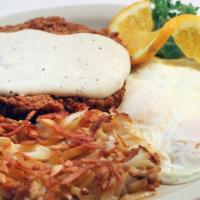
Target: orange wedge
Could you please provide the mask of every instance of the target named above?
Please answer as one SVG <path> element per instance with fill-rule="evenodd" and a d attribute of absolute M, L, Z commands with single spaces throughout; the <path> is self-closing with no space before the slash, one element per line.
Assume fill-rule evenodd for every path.
<path fill-rule="evenodd" d="M 137 2 L 121 10 L 117 15 L 113 17 L 110 23 L 109 29 L 113 32 L 119 32 L 120 30 L 122 31 L 125 29 L 130 30 L 131 28 L 136 29 L 134 28 L 147 31 L 151 31 L 153 28 L 152 12 L 151 7 L 151 1 L 149 0 L 143 0 L 138 2 Z"/>
<path fill-rule="evenodd" d="M 117 32 L 122 42 L 127 48 L 132 59 L 132 63 L 135 65 L 139 65 L 145 63 L 154 56 L 157 52 L 166 42 L 170 36 L 174 36 L 173 37 L 176 43 L 187 57 L 192 58 L 199 62 L 200 62 L 200 16 L 190 15 L 183 15 L 175 17 L 171 19 L 160 29 L 156 31 L 152 31 L 153 29 L 153 23 L 151 6 L 151 2 L 148 0 L 143 0 L 129 6 L 118 13 L 111 21 L 109 28 L 110 32 Z"/>
<path fill-rule="evenodd" d="M 193 58 L 195 60 L 200 63 L 200 16 L 190 15 L 180 15 L 168 21 L 164 26 L 166 28 L 170 27 L 174 30 L 173 31 L 172 35 L 175 41 L 175 42 L 186 56 L 189 58 Z"/>
<path fill-rule="evenodd" d="M 111 21 L 109 28 L 111 32 L 119 32 L 119 37 L 122 41 L 122 42 L 127 48 L 129 52 L 132 59 L 132 63 L 137 65 L 145 63 L 148 60 L 155 55 L 155 54 L 164 44 L 172 33 L 170 29 L 165 30 L 165 28 L 159 30 L 154 32 L 152 32 L 153 27 L 153 23 L 151 5 L 151 1 L 147 0 L 142 0 L 131 5 L 119 12 Z"/>

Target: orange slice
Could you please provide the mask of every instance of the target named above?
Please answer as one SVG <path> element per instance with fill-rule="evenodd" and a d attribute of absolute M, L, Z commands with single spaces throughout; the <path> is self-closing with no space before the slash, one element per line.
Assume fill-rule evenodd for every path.
<path fill-rule="evenodd" d="M 193 58 L 195 60 L 200 63 L 200 16 L 190 15 L 180 15 L 170 20 L 164 25 L 167 29 L 167 27 L 172 27 L 173 31 L 172 35 L 175 41 L 175 42 L 186 56 L 189 58 Z"/>
<path fill-rule="evenodd" d="M 153 23 L 151 6 L 151 2 L 148 0 L 143 0 L 129 6 L 118 13 L 111 21 L 109 28 L 110 32 L 117 32 L 122 42 L 127 48 L 132 59 L 132 63 L 135 65 L 139 65 L 145 63 L 154 56 L 157 52 L 166 42 L 170 36 L 174 36 L 173 37 L 176 43 L 187 57 L 194 59 L 200 63 L 200 16 L 192 15 L 187 14 L 178 16 L 171 19 L 160 29 L 156 31 L 152 31 L 153 27 Z"/>
<path fill-rule="evenodd" d="M 132 63 L 137 65 L 145 63 L 148 60 L 155 55 L 155 54 L 164 44 L 167 40 L 171 34 L 171 30 L 169 29 L 167 30 L 164 28 L 154 32 L 152 32 L 153 27 L 153 23 L 151 6 L 151 2 L 148 0 L 142 0 L 131 5 L 119 12 L 111 21 L 109 28 L 111 32 L 119 32 L 119 37 L 122 41 L 122 42 L 127 48 L 129 52 L 132 59 Z"/>
<path fill-rule="evenodd" d="M 153 28 L 152 12 L 151 7 L 151 1 L 149 0 L 144 0 L 137 2 L 121 10 L 117 15 L 113 17 L 110 23 L 109 29 L 113 32 L 119 32 L 119 30 L 123 30 L 126 29 L 130 30 L 130 28 L 138 29 L 147 31 L 151 31 Z"/>

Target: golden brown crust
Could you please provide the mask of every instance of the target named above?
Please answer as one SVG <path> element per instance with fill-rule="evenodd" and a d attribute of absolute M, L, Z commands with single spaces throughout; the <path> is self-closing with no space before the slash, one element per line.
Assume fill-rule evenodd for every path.
<path fill-rule="evenodd" d="M 125 87 L 123 88 L 107 98 L 101 99 L 97 99 L 78 97 L 66 97 L 62 98 L 49 95 L 20 96 L 14 96 L 10 97 L 6 96 L 0 96 L 0 113 L 8 117 L 16 118 L 20 119 L 25 117 L 30 111 L 35 110 L 40 114 L 51 112 L 56 112 L 66 110 L 70 112 L 74 112 L 83 109 L 87 107 L 92 108 L 99 109 L 103 111 L 107 111 L 111 108 L 117 108 L 120 104 L 124 95 Z M 71 23 L 60 17 L 49 17 L 45 18 L 41 17 L 39 18 L 33 19 L 21 24 L 10 26 L 0 27 L 0 32 L 11 32 L 26 29 L 36 29 L 58 34 L 69 34 L 81 32 L 95 33 L 105 35 L 114 39 L 118 41 L 117 35 L 109 35 L 108 30 L 104 29 L 98 31 L 83 25 Z"/>
<path fill-rule="evenodd" d="M 124 95 L 125 90 L 125 86 L 122 89 L 118 91 L 114 94 L 113 95 L 103 99 L 96 99 L 80 97 L 56 97 L 49 95 L 45 95 L 23 96 L 13 96 L 9 97 L 7 96 L 0 96 L 0 113 L 5 116 L 18 119 L 23 118 L 31 111 L 33 110 L 37 111 L 37 114 L 42 114 L 52 112 L 57 112 L 66 110 L 66 111 L 70 112 L 74 112 L 85 109 L 86 108 L 95 108 L 103 111 L 107 111 L 111 108 L 117 108 L 120 104 Z"/>
<path fill-rule="evenodd" d="M 45 31 L 53 33 L 62 34 L 70 34 L 80 32 L 96 32 L 96 31 L 87 27 L 83 25 L 71 23 L 72 22 L 67 22 L 64 18 L 60 17 L 49 17 L 45 18 L 43 17 L 39 17 L 25 22 L 20 24 L 15 25 L 11 25 L 0 27 L 0 31 L 3 32 L 12 32 L 21 30 L 26 29 L 36 29 Z"/>

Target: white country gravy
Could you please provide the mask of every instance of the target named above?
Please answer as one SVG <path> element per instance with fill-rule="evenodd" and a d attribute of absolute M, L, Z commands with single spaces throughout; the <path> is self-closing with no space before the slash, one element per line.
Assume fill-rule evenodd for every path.
<path fill-rule="evenodd" d="M 63 96 L 83 96 L 95 98 L 103 98 L 111 95 L 122 87 L 126 78 L 130 71 L 130 59 L 128 53 L 125 48 L 112 39 L 101 35 L 86 33 L 80 33 L 68 35 L 58 35 L 37 30 L 26 29 L 21 31 L 9 33 L 0 33 L 0 94 L 7 95 L 11 95 L 16 94 L 20 95 L 37 94 L 39 93 Z"/>

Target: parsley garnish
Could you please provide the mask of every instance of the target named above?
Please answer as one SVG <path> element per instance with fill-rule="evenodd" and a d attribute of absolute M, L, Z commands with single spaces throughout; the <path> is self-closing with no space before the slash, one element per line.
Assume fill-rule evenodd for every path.
<path fill-rule="evenodd" d="M 154 30 L 156 30 L 162 27 L 165 23 L 167 21 L 171 18 L 178 15 L 185 14 L 197 14 L 199 7 L 194 7 L 191 3 L 187 5 L 182 3 L 179 1 L 178 1 L 174 3 L 170 0 L 152 0 L 153 6 L 153 14 L 154 26 Z M 183 55 L 181 51 L 177 45 L 175 43 L 172 37 L 170 37 L 166 44 L 160 49 L 156 55 L 156 56 L 169 59 L 178 58 L 182 56 Z"/>

